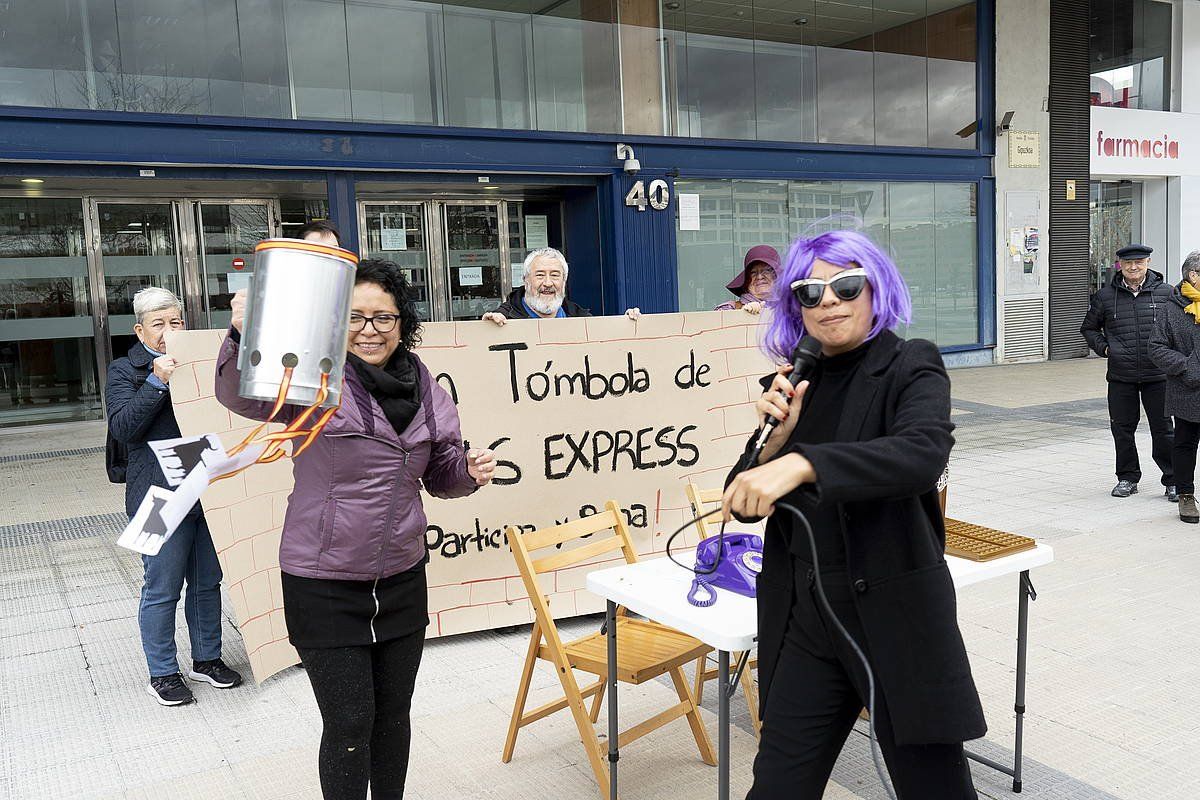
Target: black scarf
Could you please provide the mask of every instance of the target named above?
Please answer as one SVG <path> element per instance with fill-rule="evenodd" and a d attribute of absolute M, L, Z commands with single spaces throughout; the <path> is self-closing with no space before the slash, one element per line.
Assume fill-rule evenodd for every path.
<path fill-rule="evenodd" d="M 364 386 L 380 405 L 386 417 L 399 436 L 412 421 L 420 406 L 420 391 L 419 372 L 413 355 L 402 348 L 398 348 L 382 368 L 368 363 L 351 353 L 347 353 L 347 360 L 352 366 Z"/>

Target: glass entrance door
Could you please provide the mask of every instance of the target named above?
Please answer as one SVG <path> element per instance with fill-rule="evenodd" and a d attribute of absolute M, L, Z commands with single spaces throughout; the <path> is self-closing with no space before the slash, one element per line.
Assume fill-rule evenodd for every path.
<path fill-rule="evenodd" d="M 88 201 L 90 224 L 93 230 L 92 269 L 103 300 L 98 327 L 101 385 L 109 362 L 126 354 L 135 341 L 133 297 L 140 289 L 153 286 L 169 289 L 183 300 L 188 328 L 228 326 L 232 294 L 247 285 L 252 270 L 254 246 L 263 239 L 279 235 L 279 208 L 276 200 L 206 200 L 172 199 L 155 200 L 95 199 Z"/>
<path fill-rule="evenodd" d="M 103 395 L 108 363 L 126 354 L 135 341 L 133 296 L 148 285 L 167 288 L 183 300 L 188 327 L 226 327 L 231 294 L 247 282 L 255 243 L 280 234 L 280 204 L 276 199 L 232 200 L 93 198 L 78 198 L 0 197 L 0 427 L 63 420 L 104 418 Z"/>
<path fill-rule="evenodd" d="M 248 287 L 253 268 L 254 247 L 262 240 L 278 234 L 280 216 L 277 201 L 257 200 L 237 201 L 200 201 L 195 204 L 196 239 L 199 252 L 202 292 L 207 326 L 211 328 L 227 328 L 231 318 L 231 298 L 237 290 Z"/>
<path fill-rule="evenodd" d="M 414 291 L 418 315 L 425 321 L 433 319 L 431 296 L 436 293 L 430 272 L 429 238 L 427 232 L 426 203 L 362 203 L 361 227 L 364 258 L 378 258 L 392 261 L 405 269 L 407 278 Z"/>
<path fill-rule="evenodd" d="M 1097 291 L 1109 282 L 1116 267 L 1115 251 L 1140 238 L 1142 230 L 1142 183 L 1129 181 L 1090 181 L 1090 237 L 1091 293 Z"/>
<path fill-rule="evenodd" d="M 62 420 L 102 418 L 93 302 L 94 288 L 88 270 L 83 206 L 79 199 L 33 198 L 0 198 L 0 425 L 15 425 Z"/>
<path fill-rule="evenodd" d="M 506 293 L 506 281 L 501 266 L 504 262 L 502 250 L 507 250 L 507 239 L 502 243 L 501 203 L 456 202 L 452 203 L 439 203 L 444 232 L 446 273 L 449 298 L 449 320 L 476 320 L 501 303 Z"/>
<path fill-rule="evenodd" d="M 522 279 L 521 265 L 527 251 L 521 200 L 480 199 L 476 200 L 447 200 L 361 201 L 359 206 L 364 258 L 381 258 L 393 261 L 407 270 L 407 275 L 416 292 L 418 313 L 424 321 L 476 320 L 499 305 Z"/>
<path fill-rule="evenodd" d="M 176 201 L 97 201 L 91 203 L 92 222 L 98 243 L 94 256 L 93 268 L 102 282 L 101 330 L 107 332 L 107 359 L 102 364 L 102 376 L 108 361 L 125 355 L 136 340 L 133 328 L 136 321 L 133 309 L 133 297 L 140 289 L 150 286 L 164 287 L 183 299 L 183 273 L 181 263 L 179 220 Z"/>

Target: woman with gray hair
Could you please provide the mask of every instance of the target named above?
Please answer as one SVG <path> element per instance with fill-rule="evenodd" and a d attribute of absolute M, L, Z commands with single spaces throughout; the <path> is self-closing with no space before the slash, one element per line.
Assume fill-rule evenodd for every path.
<path fill-rule="evenodd" d="M 1181 280 L 1171 293 L 1171 302 L 1165 303 L 1155 320 L 1155 328 L 1149 339 L 1149 357 L 1166 375 L 1165 398 L 1165 412 L 1174 417 L 1175 433 L 1172 448 L 1172 463 L 1177 489 L 1178 514 L 1181 521 L 1191 524 L 1200 523 L 1200 515 L 1195 496 L 1195 471 L 1200 434 L 1200 364 L 1196 361 L 1200 352 L 1200 251 L 1192 251 L 1184 261 L 1181 270 Z"/>
<path fill-rule="evenodd" d="M 201 506 L 197 503 L 156 556 L 143 556 L 144 576 L 138 618 L 150 679 L 146 691 L 164 707 L 191 703 L 195 698 L 180 674 L 175 645 L 175 612 L 185 581 L 188 587 L 184 605 L 193 661 L 188 677 L 221 688 L 231 688 L 243 682 L 241 676 L 221 660 L 221 570 Z M 138 291 L 133 300 L 136 341 L 125 356 L 114 361 L 108 368 L 105 397 L 109 434 L 128 448 L 126 476 L 126 512 L 132 519 L 151 486 L 167 487 L 167 481 L 147 442 L 181 437 L 171 403 L 169 384 L 177 363 L 166 351 L 166 332 L 185 328 L 180 299 L 164 288 L 150 287 Z"/>

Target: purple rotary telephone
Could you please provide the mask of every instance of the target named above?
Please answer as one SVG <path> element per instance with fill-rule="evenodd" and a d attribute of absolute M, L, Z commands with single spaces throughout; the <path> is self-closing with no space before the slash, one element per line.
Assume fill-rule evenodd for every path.
<path fill-rule="evenodd" d="M 703 539 L 696 547 L 695 577 L 688 595 L 689 602 L 694 606 L 705 607 L 713 605 L 717 599 L 717 594 L 713 587 L 718 587 L 749 597 L 756 597 L 756 579 L 762 568 L 763 544 L 761 536 L 747 533 L 727 533 Z"/>

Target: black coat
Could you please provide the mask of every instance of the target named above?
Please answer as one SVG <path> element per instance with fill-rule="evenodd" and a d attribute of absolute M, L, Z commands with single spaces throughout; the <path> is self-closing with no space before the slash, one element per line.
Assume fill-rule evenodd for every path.
<path fill-rule="evenodd" d="M 126 357 L 114 360 L 108 367 L 105 396 L 109 432 L 114 439 L 125 444 L 128 449 L 128 465 L 126 471 L 126 512 L 132 518 L 151 486 L 168 487 L 166 478 L 147 442 L 181 437 L 181 433 L 174 415 L 169 393 L 148 383 L 153 357 L 140 342 L 134 342 Z M 193 512 L 199 510 L 199 503 Z"/>
<path fill-rule="evenodd" d="M 1080 329 L 1091 349 L 1099 355 L 1108 357 L 1107 380 L 1125 383 L 1156 382 L 1165 378 L 1161 369 L 1150 357 L 1149 340 L 1154 331 L 1156 318 L 1169 300 L 1172 287 L 1164 282 L 1161 273 L 1148 269 L 1141 291 L 1135 296 L 1125 285 L 1120 271 L 1115 272 L 1110 283 L 1092 295 L 1088 312 Z"/>
<path fill-rule="evenodd" d="M 1169 301 L 1158 317 L 1156 329 L 1150 340 L 1150 356 L 1166 375 L 1165 408 L 1168 415 L 1200 423 L 1200 326 L 1193 317 L 1183 309 L 1191 302 L 1183 296 L 1180 286 L 1175 286 Z"/>
<path fill-rule="evenodd" d="M 492 313 L 499 313 L 510 319 L 524 319 L 531 318 L 524 305 L 525 288 L 523 286 L 512 290 L 507 299 L 498 307 L 492 310 Z M 592 316 L 591 311 L 568 299 L 564 299 L 562 307 L 567 317 L 585 317 Z"/>
<path fill-rule="evenodd" d="M 848 389 L 835 441 L 822 444 L 794 444 L 779 453 L 800 452 L 814 465 L 818 483 L 798 489 L 819 502 L 834 504 L 839 514 L 849 576 L 866 641 L 862 642 L 876 676 L 876 686 L 890 709 L 897 744 L 954 743 L 981 737 L 987 729 L 957 620 L 955 591 L 944 557 L 944 528 L 936 487 L 953 445 L 949 381 L 936 345 L 924 340 L 905 341 L 886 331 L 873 340 Z M 789 514 L 777 510 L 767 522 L 762 571 L 758 580 L 760 710 L 765 707 L 781 649 L 795 590 L 792 563 L 782 525 L 791 528 L 790 534 L 807 542 L 806 534 Z"/>

